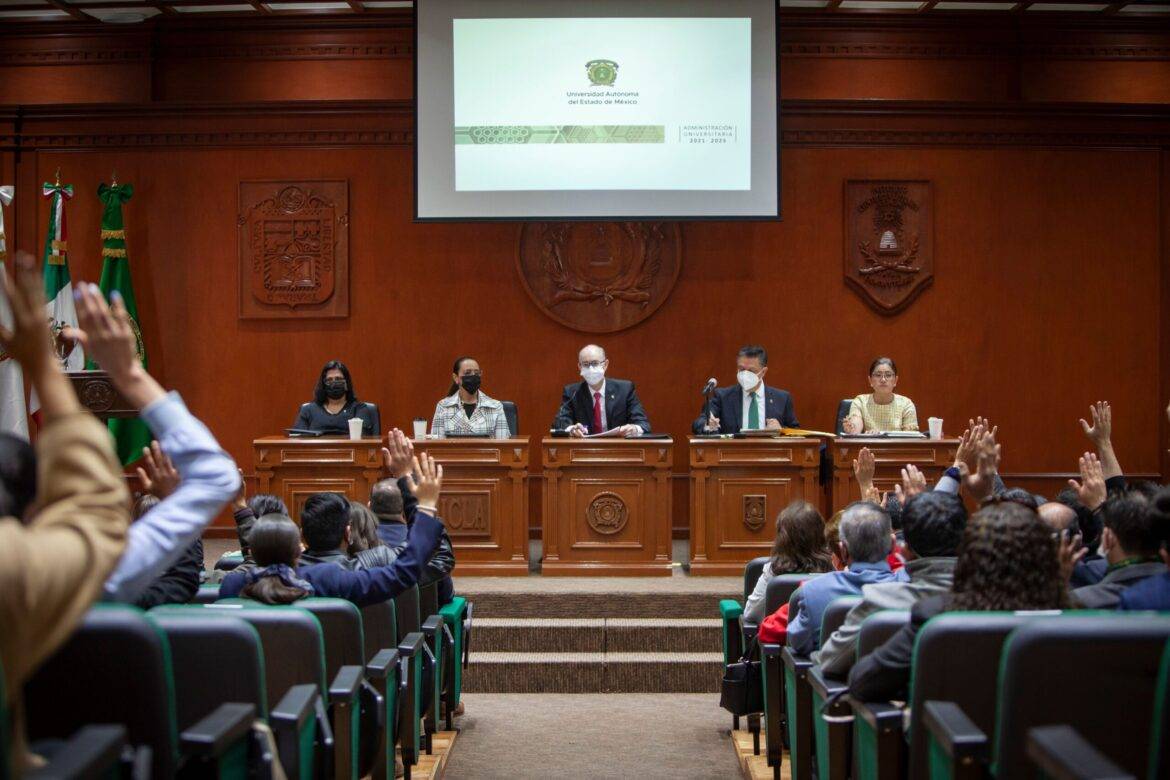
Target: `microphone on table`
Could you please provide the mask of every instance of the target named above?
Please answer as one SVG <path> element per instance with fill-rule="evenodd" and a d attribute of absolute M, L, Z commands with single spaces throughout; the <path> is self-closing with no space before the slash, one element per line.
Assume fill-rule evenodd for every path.
<path fill-rule="evenodd" d="M 707 395 L 715 389 L 717 385 L 717 380 L 712 377 L 706 383 L 704 387 L 701 392 L 702 395 Z"/>

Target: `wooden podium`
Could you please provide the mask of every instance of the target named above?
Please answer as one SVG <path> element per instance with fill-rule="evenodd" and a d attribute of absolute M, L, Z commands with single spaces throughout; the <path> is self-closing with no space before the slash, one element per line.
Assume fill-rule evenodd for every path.
<path fill-rule="evenodd" d="M 829 449 L 833 469 L 832 506 L 836 511 L 861 498 L 860 489 L 854 476 L 852 463 L 861 448 L 868 447 L 875 457 L 874 487 L 893 496 L 895 484 L 901 481 L 901 469 L 908 464 L 913 464 L 925 474 L 929 487 L 933 487 L 944 471 L 953 464 L 958 445 L 958 439 L 912 439 L 850 437 L 836 439 L 830 442 Z"/>
<path fill-rule="evenodd" d="M 466 576 L 497 575 L 527 576 L 528 572 L 528 497 L 526 480 L 529 457 L 529 441 L 526 437 L 507 439 L 453 439 L 413 440 L 416 453 L 427 452 L 444 467 L 443 484 L 438 508 L 452 541 L 457 556 L 456 575 Z"/>
<path fill-rule="evenodd" d="M 770 553 L 775 536 L 775 520 L 780 511 L 794 500 L 803 499 L 820 508 L 821 493 L 818 481 L 821 439 L 780 437 L 732 439 L 694 438 L 689 439 L 691 573 L 699 575 L 741 575 L 746 561 Z"/>
<path fill-rule="evenodd" d="M 544 547 L 543 574 L 548 575 L 671 575 L 671 504 L 670 473 L 673 443 L 671 439 L 593 439 L 547 438 L 542 440 L 543 487 L 542 520 Z"/>
<path fill-rule="evenodd" d="M 367 501 L 373 484 L 385 477 L 381 450 L 384 444 L 380 438 L 366 438 L 353 442 L 346 437 L 327 437 L 291 438 L 280 436 L 269 436 L 254 440 L 254 460 L 259 492 L 272 493 L 282 498 L 289 509 L 293 520 L 300 524 L 300 511 L 309 495 L 319 492 L 335 492 L 357 501 Z"/>

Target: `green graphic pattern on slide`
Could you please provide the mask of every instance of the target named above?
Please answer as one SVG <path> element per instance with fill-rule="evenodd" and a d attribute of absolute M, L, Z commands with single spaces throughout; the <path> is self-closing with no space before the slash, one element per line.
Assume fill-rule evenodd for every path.
<path fill-rule="evenodd" d="M 454 130 L 456 145 L 479 145 L 566 144 L 661 144 L 665 142 L 665 127 L 661 125 L 590 125 L 526 126 L 517 125 L 513 126 L 457 126 Z"/>

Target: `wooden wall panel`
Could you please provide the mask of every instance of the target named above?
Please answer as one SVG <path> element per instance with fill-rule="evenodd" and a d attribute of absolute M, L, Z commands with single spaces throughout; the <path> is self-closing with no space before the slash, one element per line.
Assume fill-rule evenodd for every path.
<path fill-rule="evenodd" d="M 365 59 L 359 60 L 291 61 L 182 60 L 160 68 L 157 83 L 157 98 L 161 100 L 187 102 L 215 101 L 244 103 L 279 100 L 372 100 L 409 99 L 413 92 L 411 59 Z"/>
<path fill-rule="evenodd" d="M 769 382 L 792 391 L 803 424 L 828 428 L 838 400 L 864 390 L 865 367 L 876 354 L 891 354 L 900 363 L 901 389 L 916 400 L 921 416 L 942 416 L 953 433 L 968 415 L 988 414 L 1002 427 L 1005 472 L 1068 472 L 1085 445 L 1075 420 L 1098 397 L 1114 402 L 1119 455 L 1128 470 L 1155 474 L 1161 469 L 1159 368 L 1160 276 L 1159 152 L 1151 151 L 794 148 L 783 151 L 785 218 L 782 223 L 698 223 L 683 226 L 683 268 L 674 295 L 645 324 L 605 338 L 614 376 L 634 378 L 656 429 L 684 437 L 701 401 L 696 391 L 709 374 L 732 383 L 735 350 L 744 342 L 762 342 L 772 354 Z M 161 149 L 39 153 L 35 179 L 50 178 L 57 165 L 79 193 L 69 207 L 73 277 L 96 281 L 100 270 L 96 186 L 114 167 L 136 190 L 126 209 L 132 267 L 151 365 L 211 425 L 231 454 L 250 467 L 250 441 L 289 425 L 325 360 L 336 357 L 351 365 L 359 394 L 381 405 L 384 423 L 406 427 L 414 416 L 429 416 L 447 384 L 451 360 L 458 354 L 474 354 L 485 368 L 485 391 L 518 402 L 524 434 L 548 428 L 563 384 L 575 379 L 575 353 L 589 338 L 550 321 L 529 302 L 515 277 L 516 224 L 412 224 L 411 152 L 400 149 Z M 350 179 L 351 318 L 337 322 L 241 322 L 234 311 L 236 182 L 293 174 L 305 178 Z M 893 318 L 880 318 L 842 283 L 841 192 L 845 178 L 930 178 L 936 191 L 936 281 L 909 310 Z M 678 447 L 675 472 L 685 472 L 685 448 Z M 37 213 L 38 235 L 48 219 L 43 207 Z"/>
<path fill-rule="evenodd" d="M 1040 102 L 1090 102 L 1170 104 L 1170 58 L 1157 60 L 1137 61 L 1113 60 L 1039 60 L 1023 64 L 1021 79 L 1023 99 Z"/>
<path fill-rule="evenodd" d="M 0 104 L 17 105 L 25 104 L 92 103 L 140 103 L 150 99 L 150 65 L 145 62 L 107 64 L 0 67 Z"/>

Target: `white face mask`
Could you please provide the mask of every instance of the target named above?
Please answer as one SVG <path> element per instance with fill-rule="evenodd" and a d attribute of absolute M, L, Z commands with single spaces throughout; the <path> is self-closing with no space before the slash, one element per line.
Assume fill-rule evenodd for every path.
<path fill-rule="evenodd" d="M 737 381 L 745 391 L 751 392 L 761 381 L 760 377 L 754 372 L 747 370 L 742 370 L 737 373 Z"/>
<path fill-rule="evenodd" d="M 596 386 L 602 382 L 605 376 L 605 370 L 600 367 L 590 367 L 582 369 L 580 373 L 587 383 L 592 386 Z"/>

